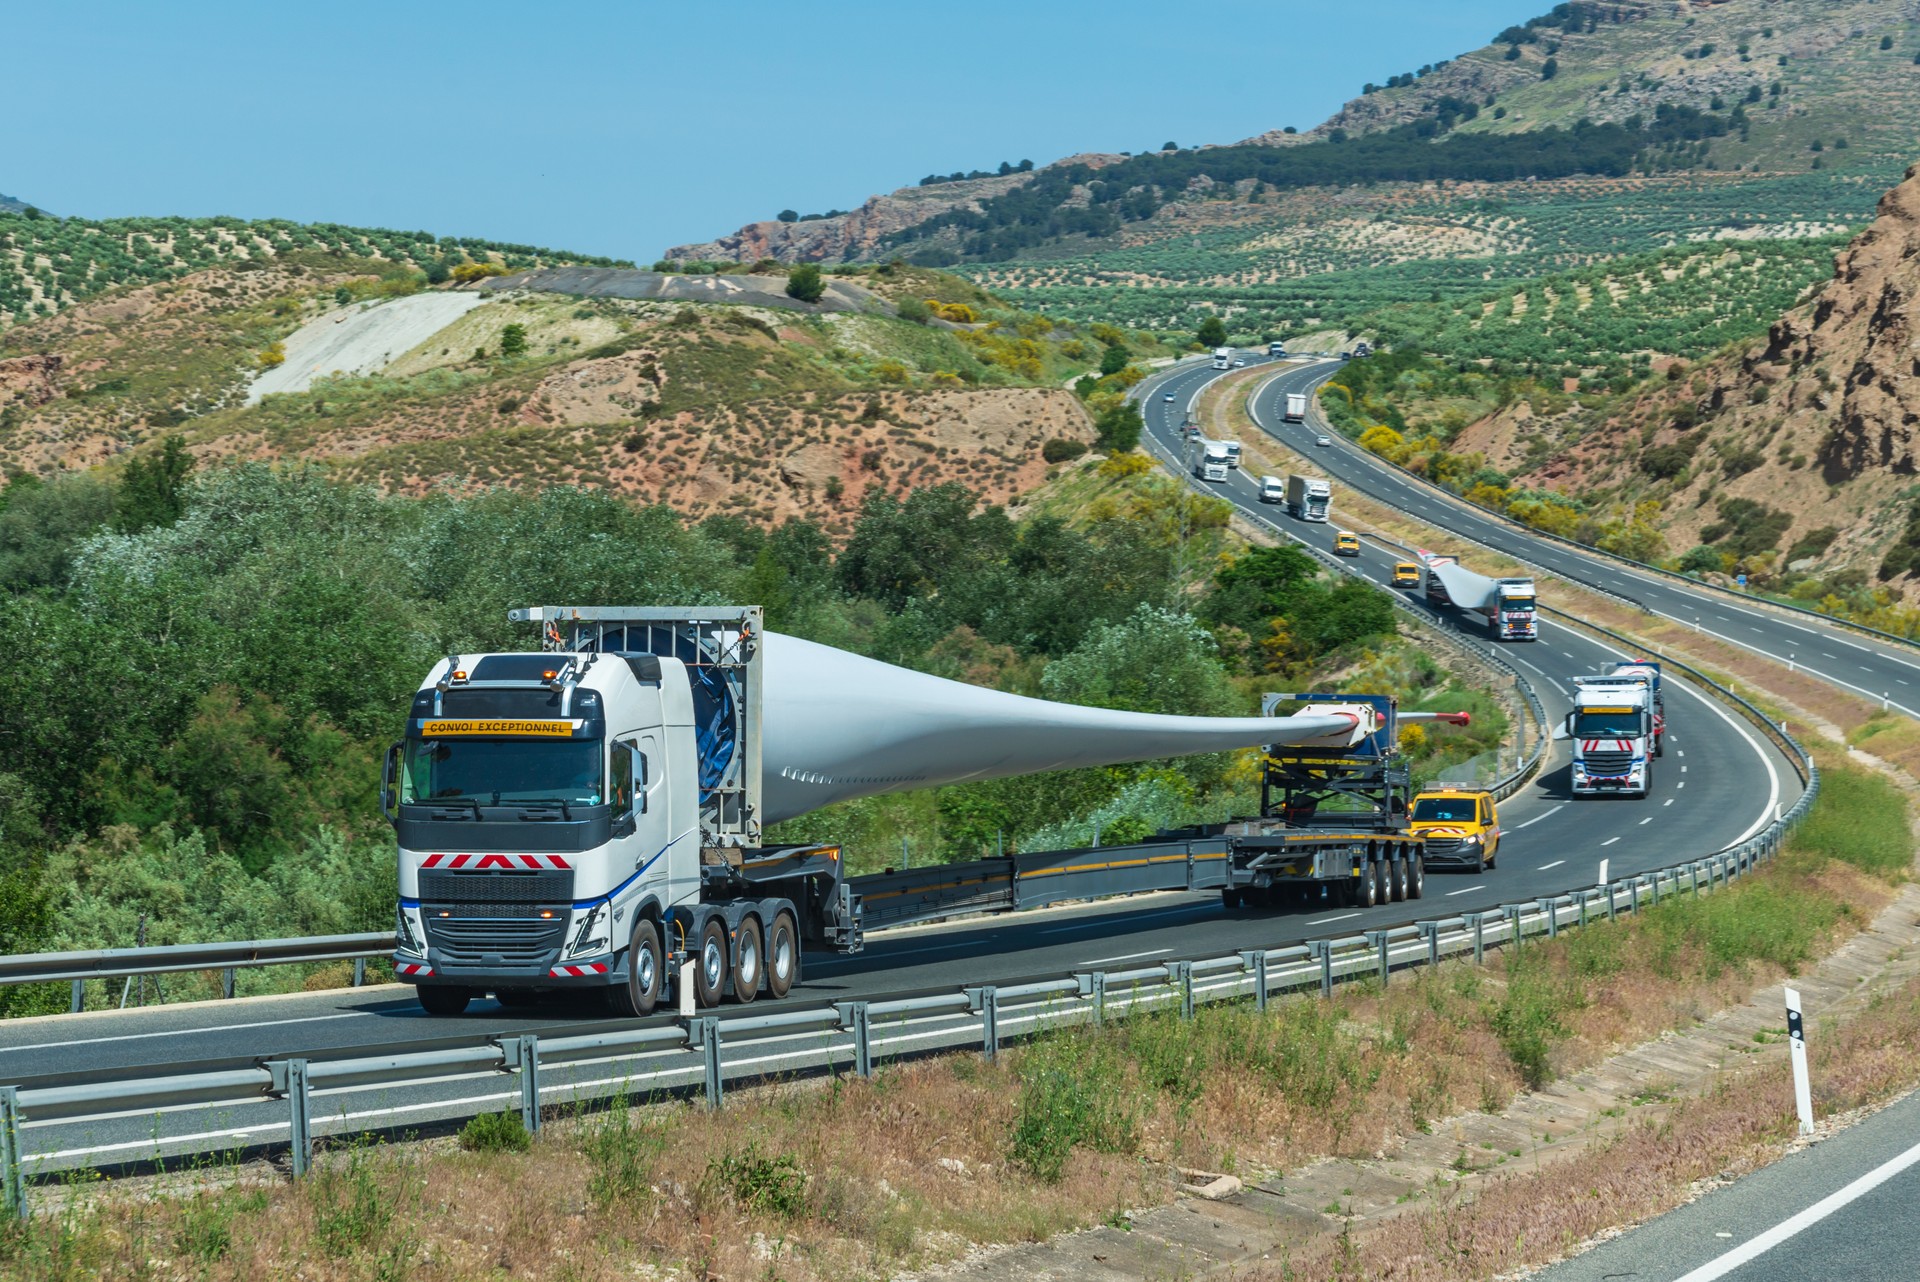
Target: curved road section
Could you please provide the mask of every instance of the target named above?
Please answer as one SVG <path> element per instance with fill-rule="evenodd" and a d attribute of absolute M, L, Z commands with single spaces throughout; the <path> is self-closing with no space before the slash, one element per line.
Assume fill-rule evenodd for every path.
<path fill-rule="evenodd" d="M 1445 530 L 1573 580 L 1634 598 L 1658 615 L 1778 662 L 1789 663 L 1847 691 L 1920 718 L 1920 652 L 1855 634 L 1810 618 L 1789 618 L 1767 607 L 1747 605 L 1729 594 L 1687 585 L 1535 534 L 1458 501 L 1362 450 L 1325 423 L 1311 397 L 1318 387 L 1335 376 L 1341 366 L 1336 360 L 1291 366 L 1261 384 L 1249 399 L 1251 417 L 1271 436 L 1312 456 L 1316 466 L 1336 481 Z M 1284 423 L 1284 397 L 1289 393 L 1308 395 L 1310 408 L 1306 423 Z M 1330 447 L 1313 445 L 1319 434 L 1331 437 Z"/>

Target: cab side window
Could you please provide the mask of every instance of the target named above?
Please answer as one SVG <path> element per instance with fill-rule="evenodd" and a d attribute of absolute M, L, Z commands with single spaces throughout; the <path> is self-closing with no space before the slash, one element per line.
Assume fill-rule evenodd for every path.
<path fill-rule="evenodd" d="M 1491 804 L 1484 799 L 1478 804 L 1479 822 L 1484 825 L 1491 825 L 1493 816 Z"/>
<path fill-rule="evenodd" d="M 611 776 L 612 783 L 611 796 L 614 819 L 621 819 L 632 813 L 635 795 L 634 780 L 634 751 L 629 743 L 616 743 L 612 751 Z"/>

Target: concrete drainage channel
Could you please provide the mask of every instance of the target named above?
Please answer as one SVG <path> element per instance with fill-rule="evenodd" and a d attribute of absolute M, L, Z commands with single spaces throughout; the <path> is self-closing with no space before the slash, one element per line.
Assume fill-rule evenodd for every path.
<path fill-rule="evenodd" d="M 1819 780 L 1810 758 L 1798 751 L 1808 785 L 1793 807 L 1759 834 L 1726 851 L 1573 893 L 1284 948 L 891 1000 L 846 1002 L 599 1032 L 489 1039 L 423 1051 L 396 1046 L 375 1055 L 340 1060 L 276 1059 L 237 1068 L 140 1078 L 109 1075 L 85 1083 L 0 1086 L 0 1186 L 9 1215 L 27 1215 L 29 1184 L 67 1170 L 205 1154 L 287 1151 L 295 1176 L 310 1169 L 315 1140 L 517 1109 L 528 1130 L 539 1130 L 544 1109 L 623 1096 L 695 1095 L 719 1109 L 729 1085 L 845 1070 L 868 1077 L 888 1058 L 976 1045 L 991 1059 L 1003 1045 L 1043 1031 L 1164 1009 L 1190 1019 L 1200 1004 L 1249 999 L 1262 1010 L 1274 995 L 1308 992 L 1330 997 L 1336 984 L 1366 979 L 1388 984 L 1394 972 L 1465 956 L 1481 963 L 1490 947 L 1515 946 L 1681 895 L 1707 893 L 1768 862 L 1818 795 Z M 90 1144 L 90 1127 L 145 1118 L 150 1137 L 116 1143 Z M 165 1120 L 198 1127 L 166 1135 Z"/>

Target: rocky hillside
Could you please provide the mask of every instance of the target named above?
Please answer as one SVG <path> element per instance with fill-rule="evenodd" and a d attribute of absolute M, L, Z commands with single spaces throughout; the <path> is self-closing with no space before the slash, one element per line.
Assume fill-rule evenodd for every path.
<path fill-rule="evenodd" d="M 275 260 L 199 271 L 170 282 L 116 290 L 0 333 L 0 466 L 7 474 L 119 463 L 127 453 L 177 435 L 201 458 L 307 459 L 394 492 L 416 492 L 439 485 L 578 483 L 700 515 L 734 514 L 765 522 L 804 512 L 843 533 L 869 491 L 899 494 L 956 479 L 995 503 L 1034 487 L 1049 471 L 1042 447 L 1082 452 L 1097 433 L 1065 380 L 1098 360 L 1103 344 L 1002 305 L 964 282 L 921 269 L 881 268 L 835 276 L 840 294 L 870 300 L 872 311 L 787 310 L 747 303 L 692 303 L 674 280 L 648 282 L 651 297 L 588 297 L 519 287 L 440 295 L 392 264 L 363 261 L 323 270 Z M 883 304 L 911 298 L 984 324 L 897 317 Z M 756 277 L 727 277 L 751 300 Z"/>
<path fill-rule="evenodd" d="M 12 213 L 23 214 L 33 207 L 28 203 L 17 198 L 0 193 L 0 213 Z"/>
<path fill-rule="evenodd" d="M 1580 494 L 1602 492 L 1661 501 L 1668 551 L 1682 556 L 1697 543 L 1760 567 L 1877 576 L 1884 557 L 1909 537 L 1909 507 L 1920 471 L 1920 362 L 1914 355 L 1920 315 L 1920 165 L 1881 199 L 1874 222 L 1836 256 L 1832 281 L 1772 325 L 1764 339 L 1692 368 L 1677 363 L 1649 390 L 1615 406 L 1598 422 L 1570 416 L 1578 441 L 1517 480 Z M 1512 411 L 1464 432 L 1455 449 L 1485 448 L 1496 461 L 1502 446 L 1527 434 Z M 1891 577 L 1909 587 L 1908 557 L 1898 559 Z"/>

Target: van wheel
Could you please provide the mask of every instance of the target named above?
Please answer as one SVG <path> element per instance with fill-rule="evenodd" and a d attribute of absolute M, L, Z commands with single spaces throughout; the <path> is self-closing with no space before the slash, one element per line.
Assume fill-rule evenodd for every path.
<path fill-rule="evenodd" d="M 735 938 L 732 971 L 732 987 L 736 1001 L 750 1004 L 758 995 L 764 973 L 764 955 L 762 931 L 758 919 L 750 916 L 744 919 Z"/>
<path fill-rule="evenodd" d="M 416 989 L 417 1000 L 426 1013 L 436 1016 L 456 1016 L 462 1014 L 470 1003 L 474 994 L 468 987 L 441 985 L 418 985 Z"/>
<path fill-rule="evenodd" d="M 794 920 L 790 913 L 781 910 L 775 917 L 767 936 L 765 965 L 769 993 L 776 999 L 785 997 L 799 977 L 800 955 Z"/>
<path fill-rule="evenodd" d="M 660 996 L 664 974 L 664 965 L 660 933 L 657 925 L 651 919 L 641 918 L 635 922 L 628 952 L 628 975 L 626 983 L 609 991 L 609 1004 L 615 1013 L 628 1018 L 641 1018 L 652 1014 Z"/>
<path fill-rule="evenodd" d="M 1422 856 L 1406 856 L 1408 899 L 1421 899 L 1424 894 L 1424 862 Z"/>
<path fill-rule="evenodd" d="M 1473 870 L 1476 874 L 1484 873 L 1491 865 L 1486 855 L 1485 847 L 1481 846 L 1477 848 L 1476 858 Z"/>
<path fill-rule="evenodd" d="M 728 972 L 727 932 L 723 920 L 717 916 L 709 918 L 700 933 L 694 958 L 694 989 L 697 1005 L 702 1008 L 709 1008 L 719 1005 Z"/>

